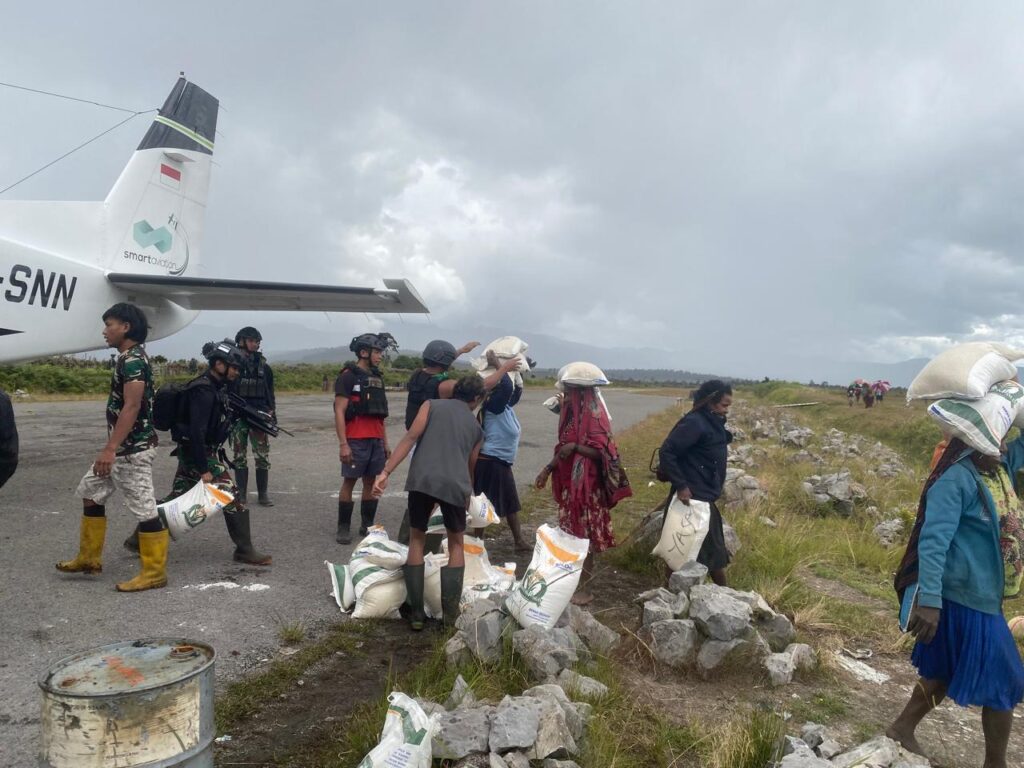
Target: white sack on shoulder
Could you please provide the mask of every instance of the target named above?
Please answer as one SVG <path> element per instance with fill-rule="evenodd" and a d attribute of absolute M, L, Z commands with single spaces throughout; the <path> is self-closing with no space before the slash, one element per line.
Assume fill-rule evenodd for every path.
<path fill-rule="evenodd" d="M 695 561 L 710 527 L 710 505 L 706 502 L 691 499 L 688 505 L 674 497 L 666 513 L 660 538 L 652 553 L 661 558 L 672 571 L 679 570 L 685 563 Z"/>
<path fill-rule="evenodd" d="M 1024 352 L 1005 345 L 991 342 L 970 342 L 955 346 L 941 353 L 928 363 L 914 379 L 907 391 L 907 400 L 952 398 L 963 399 L 979 399 L 985 396 L 996 383 L 1017 378 L 1017 369 L 1012 361 L 1024 358 Z"/>
<path fill-rule="evenodd" d="M 324 563 L 327 567 L 330 575 L 332 587 L 332 594 L 341 611 L 346 612 L 355 604 L 355 595 L 350 566 L 345 565 L 333 564 L 325 560 Z"/>
<path fill-rule="evenodd" d="M 1022 400 L 1024 400 L 1024 387 L 1014 381 L 1006 381 L 995 385 L 986 396 L 978 400 L 943 399 L 931 404 L 928 409 L 929 415 L 939 423 L 942 428 L 984 455 L 999 456 L 1001 443 L 1011 426 L 1020 422 L 1024 417 L 1021 413 Z"/>
<path fill-rule="evenodd" d="M 578 585 L 584 561 L 589 551 L 589 540 L 575 537 L 558 528 L 546 524 L 537 528 L 535 549 L 530 565 L 505 602 L 506 608 L 522 627 L 536 624 L 550 628 L 554 626 L 568 605 Z"/>
<path fill-rule="evenodd" d="M 171 538 L 176 539 L 181 535 L 189 532 L 232 503 L 235 497 L 224 487 L 199 481 L 196 485 L 181 495 L 158 506 L 156 511 L 167 527 Z"/>
<path fill-rule="evenodd" d="M 432 739 L 439 729 L 440 714 L 428 716 L 416 701 L 400 692 L 392 692 L 388 698 L 389 704 L 379 743 L 358 763 L 358 768 L 430 768 L 432 764 Z"/>
<path fill-rule="evenodd" d="M 555 387 L 563 392 L 566 385 L 585 387 L 597 387 L 609 385 L 610 382 L 600 368 L 593 364 L 585 362 L 575 362 L 562 367 L 558 374 Z"/>

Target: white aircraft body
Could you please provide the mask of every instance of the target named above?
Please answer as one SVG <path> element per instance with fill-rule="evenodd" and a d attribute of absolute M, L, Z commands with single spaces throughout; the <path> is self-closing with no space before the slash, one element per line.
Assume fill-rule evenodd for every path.
<path fill-rule="evenodd" d="M 0 201 L 0 362 L 13 362 L 57 354 L 87 351 L 101 347 L 101 314 L 116 302 L 131 302 L 145 310 L 151 326 L 149 339 L 159 339 L 175 333 L 193 321 L 201 310 L 304 310 L 334 312 L 423 313 L 428 311 L 412 285 L 403 279 L 384 279 L 385 289 L 265 282 L 201 277 L 198 273 L 219 101 L 181 77 L 104 202 Z"/>

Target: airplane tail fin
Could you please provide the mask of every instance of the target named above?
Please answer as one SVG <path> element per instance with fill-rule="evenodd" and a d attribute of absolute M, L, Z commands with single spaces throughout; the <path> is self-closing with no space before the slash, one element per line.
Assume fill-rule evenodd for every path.
<path fill-rule="evenodd" d="M 105 201 L 107 251 L 112 254 L 106 268 L 116 273 L 195 275 L 199 263 L 219 104 L 218 100 L 181 76 Z"/>

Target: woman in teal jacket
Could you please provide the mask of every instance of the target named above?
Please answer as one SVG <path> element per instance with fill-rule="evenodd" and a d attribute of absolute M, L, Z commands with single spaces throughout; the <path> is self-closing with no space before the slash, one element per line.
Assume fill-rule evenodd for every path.
<path fill-rule="evenodd" d="M 911 538 L 895 583 L 901 602 L 901 620 L 917 640 L 911 659 L 921 677 L 906 707 L 886 733 L 912 752 L 923 753 L 913 733 L 921 719 L 947 696 L 961 706 L 981 706 L 986 748 L 984 768 L 1004 768 L 1014 708 L 1024 697 L 1024 665 L 1002 613 L 1002 601 L 1019 593 L 1023 568 L 1020 547 L 1024 540 L 1020 505 L 1014 485 L 1018 472 L 1024 465 L 1024 437 L 1003 448 L 1003 457 L 984 456 L 953 438 L 926 483 Z"/>

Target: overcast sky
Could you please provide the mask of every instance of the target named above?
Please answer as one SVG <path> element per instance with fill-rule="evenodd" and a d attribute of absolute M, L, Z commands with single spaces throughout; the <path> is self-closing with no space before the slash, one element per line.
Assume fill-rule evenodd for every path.
<path fill-rule="evenodd" d="M 222 101 L 204 252 L 205 275 L 369 285 L 386 276 L 411 278 L 443 328 L 482 322 L 526 337 L 531 330 L 602 346 L 631 345 L 666 348 L 666 365 L 743 374 L 788 356 L 890 361 L 931 353 L 952 340 L 993 337 L 1024 345 L 1024 313 L 1020 305 L 1024 138 L 1024 7 L 1017 4 L 835 3 L 762 3 L 441 3 L 21 3 L 7 10 L 0 32 L 0 79 L 140 109 L 159 106 L 180 70 Z M 0 188 L 121 119 L 118 113 L 0 88 Z M 102 199 L 148 125 L 142 116 L 13 191 L 3 198 Z M 357 316 L 333 320 L 344 334 L 367 321 Z M 319 328 L 332 327 L 321 314 L 300 319 Z"/>

